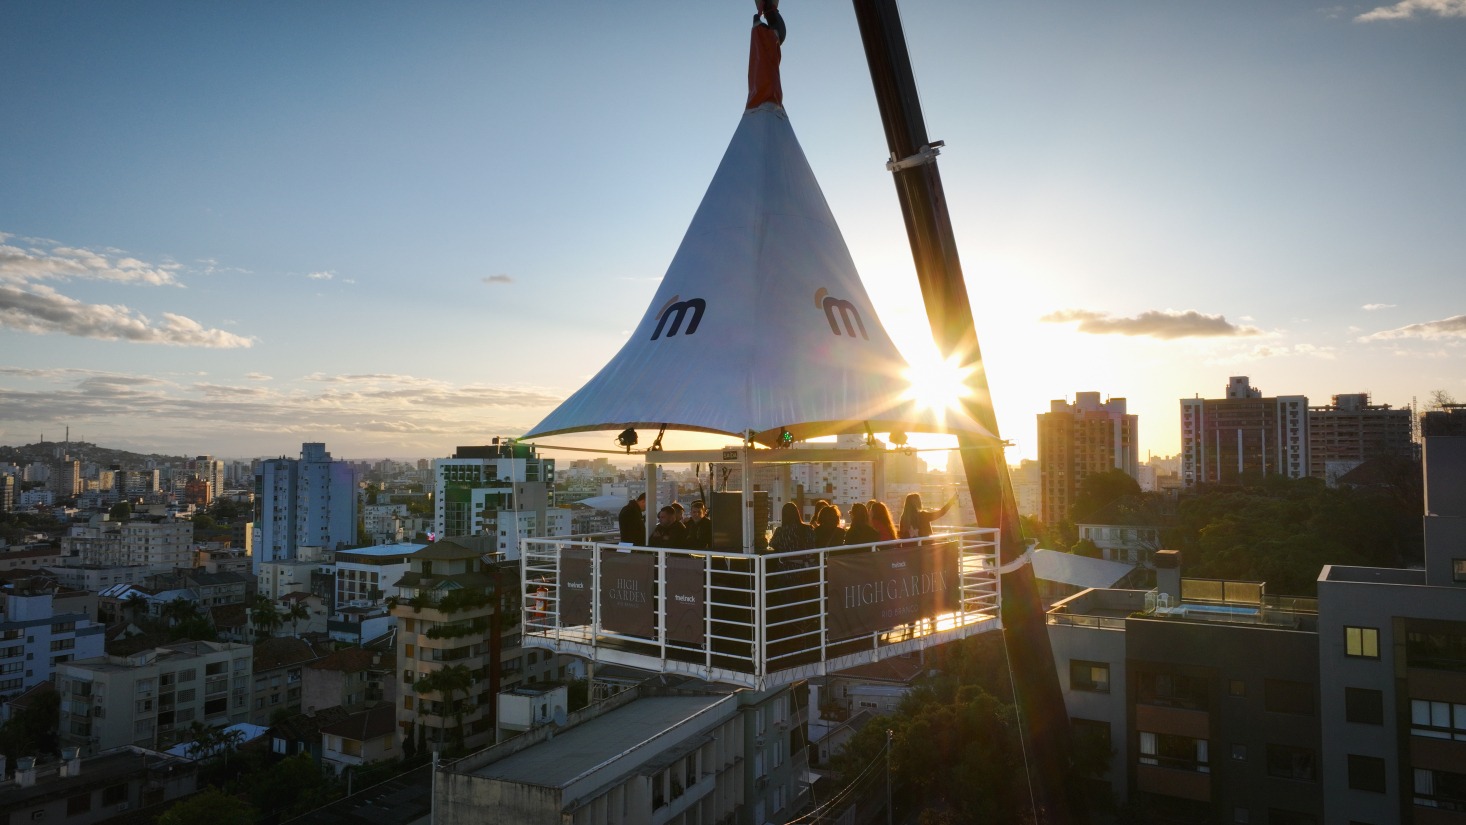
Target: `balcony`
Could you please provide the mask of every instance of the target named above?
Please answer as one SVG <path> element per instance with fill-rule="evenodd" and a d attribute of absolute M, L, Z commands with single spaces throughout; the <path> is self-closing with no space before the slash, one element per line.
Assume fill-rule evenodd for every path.
<path fill-rule="evenodd" d="M 630 547 L 582 538 L 525 539 L 522 544 L 521 579 L 524 607 L 524 646 L 659 672 L 677 673 L 759 689 L 773 687 L 941 644 L 998 628 L 999 582 L 995 567 L 996 530 L 975 529 L 942 534 L 924 539 L 767 554 Z"/>

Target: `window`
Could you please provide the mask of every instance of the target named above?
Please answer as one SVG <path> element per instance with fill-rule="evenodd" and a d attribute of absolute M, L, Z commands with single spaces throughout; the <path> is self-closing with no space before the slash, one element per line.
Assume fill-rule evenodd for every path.
<path fill-rule="evenodd" d="M 1310 716 L 1315 713 L 1314 688 L 1311 684 L 1295 681 L 1267 679 L 1264 683 L 1264 709 L 1271 712 Z"/>
<path fill-rule="evenodd" d="M 1349 754 L 1348 759 L 1348 780 L 1350 789 L 1382 793 L 1386 793 L 1386 769 L 1384 759 L 1380 758 Z"/>
<path fill-rule="evenodd" d="M 1267 772 L 1269 776 L 1300 781 L 1317 781 L 1317 762 L 1316 753 L 1311 749 L 1286 745 L 1267 744 Z"/>
<path fill-rule="evenodd" d="M 1247 757 L 1247 745 L 1235 743 L 1232 745 L 1231 758 L 1235 761 L 1246 761 Z"/>
<path fill-rule="evenodd" d="M 1189 770 L 1204 773 L 1210 773 L 1208 740 L 1194 739 L 1182 736 L 1141 731 L 1139 735 L 1140 749 L 1140 763 L 1182 770 Z"/>
<path fill-rule="evenodd" d="M 1411 734 L 1425 737 L 1466 741 L 1466 704 L 1420 699 L 1411 699 Z"/>
<path fill-rule="evenodd" d="M 101 803 L 103 807 L 107 807 L 124 803 L 128 801 L 128 788 L 127 784 L 123 783 L 106 787 L 102 792 L 102 796 Z"/>
<path fill-rule="evenodd" d="M 1383 725 L 1383 697 L 1381 691 L 1369 689 L 1345 687 L 1345 698 L 1346 720 L 1352 723 L 1379 725 Z"/>
<path fill-rule="evenodd" d="M 1142 671 L 1137 674 L 1137 703 L 1197 710 L 1207 710 L 1209 704 L 1206 684 L 1202 680 L 1184 674 L 1164 673 L 1149 671 Z"/>
<path fill-rule="evenodd" d="M 414 710 L 414 696 L 404 696 L 403 703 L 403 708 L 406 710 Z"/>
<path fill-rule="evenodd" d="M 1345 626 L 1345 655 L 1349 657 L 1379 659 L 1378 628 Z"/>
<path fill-rule="evenodd" d="M 1110 689 L 1110 672 L 1108 663 L 1077 660 L 1071 660 L 1070 667 L 1070 674 L 1071 690 L 1086 691 L 1108 693 Z"/>
<path fill-rule="evenodd" d="M 1236 697 L 1245 697 L 1247 693 L 1246 688 L 1246 683 L 1242 680 L 1232 679 L 1229 683 L 1229 695 Z"/>
<path fill-rule="evenodd" d="M 1454 773 L 1424 769 L 1415 769 L 1413 773 L 1413 801 L 1415 805 L 1461 812 L 1466 812 L 1466 774 Z"/>
<path fill-rule="evenodd" d="M 1460 583 L 1466 583 L 1466 559 L 1452 559 L 1453 582 Z"/>
<path fill-rule="evenodd" d="M 67 799 L 67 816 L 69 817 L 85 813 L 90 811 L 92 801 L 91 792 L 89 790 Z"/>

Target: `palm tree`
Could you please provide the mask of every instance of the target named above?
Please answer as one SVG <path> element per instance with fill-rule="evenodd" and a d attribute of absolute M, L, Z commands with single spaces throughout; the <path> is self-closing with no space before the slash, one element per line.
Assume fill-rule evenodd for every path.
<path fill-rule="evenodd" d="M 307 607 L 300 601 L 294 601 L 283 615 L 283 619 L 288 619 L 292 625 L 292 634 L 298 638 L 298 621 L 302 619 L 309 619 L 310 613 Z"/>
<path fill-rule="evenodd" d="M 199 615 L 198 607 L 195 603 L 179 596 L 167 603 L 163 609 L 164 616 L 168 618 L 170 626 L 174 626 Z"/>
<path fill-rule="evenodd" d="M 255 629 L 258 642 L 270 637 L 275 629 L 281 626 L 283 619 L 277 611 L 273 602 L 265 596 L 258 596 L 250 613 L 251 621 Z"/>
<path fill-rule="evenodd" d="M 121 606 L 130 617 L 130 621 L 137 623 L 139 615 L 145 615 L 148 611 L 150 602 L 146 595 L 137 591 L 132 591 L 123 601 Z"/>
<path fill-rule="evenodd" d="M 455 720 L 455 729 L 457 736 L 457 746 L 461 752 L 464 748 L 464 733 L 462 720 L 464 706 L 474 682 L 473 672 L 463 665 L 451 665 L 428 674 L 416 681 L 412 686 L 417 693 L 442 693 L 452 709 Z M 464 701 L 454 701 L 454 694 L 460 691 L 464 693 Z"/>

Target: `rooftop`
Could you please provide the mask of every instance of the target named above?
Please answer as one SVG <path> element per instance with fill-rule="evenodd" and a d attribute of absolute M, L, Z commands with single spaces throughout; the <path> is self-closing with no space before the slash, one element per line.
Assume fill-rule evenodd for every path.
<path fill-rule="evenodd" d="M 1378 568 L 1335 565 L 1325 565 L 1321 570 L 1319 581 L 1344 582 L 1374 584 L 1426 586 L 1426 575 L 1423 569 Z"/>
<path fill-rule="evenodd" d="M 475 776 L 544 787 L 562 788 L 615 757 L 647 744 L 670 729 L 728 700 L 728 696 L 652 696 L 642 697 L 618 709 L 577 725 L 535 746 L 508 756 L 471 772 Z M 656 755 L 649 749 L 647 757 Z"/>
<path fill-rule="evenodd" d="M 350 557 L 390 557 L 397 556 L 404 557 L 412 555 L 430 546 L 429 544 L 399 543 L 357 548 L 338 551 L 336 557 L 338 563 L 344 561 L 349 562 L 354 560 Z"/>

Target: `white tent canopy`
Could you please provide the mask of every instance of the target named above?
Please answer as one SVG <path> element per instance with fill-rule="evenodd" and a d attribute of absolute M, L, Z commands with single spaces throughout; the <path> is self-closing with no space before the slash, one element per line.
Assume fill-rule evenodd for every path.
<path fill-rule="evenodd" d="M 782 107 L 769 103 L 746 112 L 649 308 L 620 351 L 600 372 L 529 432 L 525 438 L 571 432 L 662 427 L 742 436 L 751 431 L 758 442 L 773 445 L 784 428 L 796 439 L 860 432 L 959 432 L 987 440 L 993 437 L 961 411 L 923 409 L 907 397 L 906 364 L 880 323 L 837 226 Z"/>

